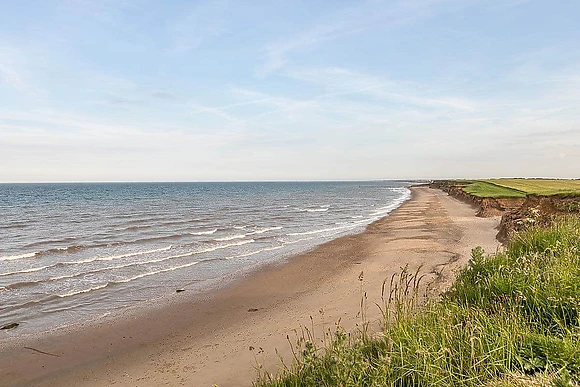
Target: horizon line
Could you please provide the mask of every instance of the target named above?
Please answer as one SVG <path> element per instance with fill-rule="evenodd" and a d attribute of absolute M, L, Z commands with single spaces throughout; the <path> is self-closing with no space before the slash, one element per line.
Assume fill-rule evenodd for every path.
<path fill-rule="evenodd" d="M 12 181 L 0 182 L 0 184 L 113 184 L 164 183 L 168 184 L 173 183 L 285 183 L 330 182 L 360 182 L 383 181 L 423 181 L 446 180 L 479 180 L 502 179 L 534 179 L 567 180 L 580 180 L 580 177 L 563 177 L 529 176 L 525 177 L 503 176 L 501 177 L 447 177 L 425 178 L 384 178 L 362 179 L 283 179 L 261 180 L 105 180 L 83 181 L 78 180 L 64 181 Z"/>

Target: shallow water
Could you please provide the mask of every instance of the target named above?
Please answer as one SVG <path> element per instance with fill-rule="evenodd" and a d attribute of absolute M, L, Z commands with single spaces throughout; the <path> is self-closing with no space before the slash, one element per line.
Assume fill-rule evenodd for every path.
<path fill-rule="evenodd" d="M 386 215 L 410 197 L 409 182 L 399 181 L 363 182 L 243 183 L 105 183 L 83 184 L 0 184 L 0 326 L 14 321 L 21 324 L 9 334 L 35 333 L 103 316 L 162 297 L 174 295 L 177 288 L 203 293 L 263 264 L 281 260 L 343 235 L 361 231 L 370 223 Z"/>

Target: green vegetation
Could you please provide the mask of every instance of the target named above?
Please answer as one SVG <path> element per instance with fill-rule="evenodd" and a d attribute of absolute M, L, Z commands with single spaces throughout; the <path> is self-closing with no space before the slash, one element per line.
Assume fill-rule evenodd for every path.
<path fill-rule="evenodd" d="M 526 193 L 518 190 L 501 186 L 489 182 L 479 181 L 468 184 L 462 188 L 467 193 L 479 197 L 502 198 L 526 198 Z"/>
<path fill-rule="evenodd" d="M 384 328 L 380 335 L 371 335 L 364 330 L 357 335 L 349 335 L 338 327 L 326 345 L 320 348 L 309 333 L 299 340 L 294 364 L 276 376 L 262 372 L 254 385 L 259 387 L 286 386 L 566 386 L 578 385 L 580 381 L 580 218 L 563 218 L 546 229 L 537 228 L 515 236 L 504 252 L 485 257 L 481 248 L 475 248 L 468 266 L 461 272 L 452 288 L 438 301 L 430 301 L 421 309 L 416 308 L 419 277 L 404 270 L 399 277 L 391 279 L 391 290 L 385 299 Z"/>
<path fill-rule="evenodd" d="M 525 192 L 525 193 L 543 196 L 548 196 L 561 194 L 565 195 L 569 194 L 578 195 L 580 194 L 580 180 L 565 180 L 543 179 L 496 179 L 494 180 L 487 180 L 485 181 L 500 186 L 505 187 Z"/>
<path fill-rule="evenodd" d="M 471 181 L 463 180 L 451 181 L 447 183 L 462 189 L 467 193 L 477 197 L 498 198 L 523 198 L 530 194 L 541 196 L 564 195 L 580 195 L 580 180 L 526 179 L 489 179 L 491 180 Z"/>

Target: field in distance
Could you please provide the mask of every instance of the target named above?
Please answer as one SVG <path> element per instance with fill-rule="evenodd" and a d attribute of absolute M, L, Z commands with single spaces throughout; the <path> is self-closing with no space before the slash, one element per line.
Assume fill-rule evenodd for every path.
<path fill-rule="evenodd" d="M 478 197 L 505 198 L 522 198 L 528 195 L 548 196 L 557 195 L 580 195 L 580 180 L 548 179 L 490 179 L 485 180 L 457 182 L 462 187 L 465 192 Z"/>

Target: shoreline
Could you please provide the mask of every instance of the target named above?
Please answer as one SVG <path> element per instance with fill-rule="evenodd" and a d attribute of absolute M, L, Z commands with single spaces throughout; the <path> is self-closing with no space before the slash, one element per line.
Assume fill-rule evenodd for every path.
<path fill-rule="evenodd" d="M 301 325 L 315 324 L 318 330 L 333 326 L 339 318 L 346 329 L 351 329 L 361 322 L 358 313 L 363 289 L 368 293 L 367 306 L 379 301 L 382 281 L 406 263 L 412 270 L 422 264 L 430 282 L 431 292 L 441 291 L 453 277 L 453 270 L 466 264 L 471 248 L 479 244 L 492 253 L 497 247 L 494 227 L 500 221 L 496 218 L 476 218 L 474 208 L 448 196 L 441 191 L 423 187 L 412 187 L 412 198 L 385 217 L 369 225 L 364 232 L 339 238 L 326 243 L 309 252 L 290 258 L 285 263 L 270 265 L 236 280 L 211 295 L 194 295 L 154 311 L 89 328 L 82 332 L 39 338 L 33 347 L 45 353 L 17 347 L 0 353 L 0 377 L 8 385 L 31 385 L 40 386 L 75 385 L 98 386 L 112 384 L 154 386 L 163 384 L 176 385 L 249 385 L 256 374 L 251 365 L 262 364 L 268 371 L 275 371 L 279 361 L 275 348 L 283 356 L 288 355 L 289 348 L 285 337 Z M 379 318 L 378 308 L 369 308 L 365 315 L 371 323 Z"/>
<path fill-rule="evenodd" d="M 221 277 L 207 280 L 203 290 L 190 290 L 189 286 L 196 281 L 184 282 L 172 288 L 169 292 L 155 297 L 146 301 L 141 301 L 134 305 L 130 305 L 123 309 L 119 309 L 83 320 L 60 326 L 53 327 L 33 332 L 28 332 L 12 336 L 12 331 L 6 331 L 6 337 L 1 337 L 3 346 L 0 350 L 0 356 L 2 351 L 16 347 L 20 347 L 35 343 L 44 336 L 64 337 L 86 329 L 94 329 L 128 319 L 137 319 L 152 313 L 157 313 L 171 305 L 187 303 L 196 300 L 210 299 L 212 294 L 230 286 L 245 278 L 254 274 L 265 268 L 272 267 L 278 267 L 297 257 L 301 256 L 325 244 L 344 237 L 360 234 L 370 225 L 387 216 L 411 198 L 411 191 L 409 186 L 404 188 L 409 192 L 397 199 L 389 207 L 395 205 L 394 209 L 390 208 L 389 213 L 381 218 L 373 220 L 364 226 L 364 229 L 358 228 L 334 237 L 330 240 L 322 241 L 318 244 L 289 254 L 285 254 L 276 260 L 264 263 L 255 262 L 247 267 L 225 274 Z M 148 303 L 159 303 L 155 305 L 144 305 Z M 412 186 L 422 186 L 426 184 L 422 183 Z"/>
<path fill-rule="evenodd" d="M 181 187 L 166 183 L 158 191 L 149 185 L 140 188 L 130 184 L 121 190 L 102 184 L 87 191 L 64 184 L 59 189 L 75 200 L 68 203 L 75 208 L 60 207 L 58 196 L 51 195 L 52 188 L 38 191 L 40 199 L 25 201 L 8 212 L 5 221 L 0 220 L 0 228 L 7 230 L 5 241 L 0 248 L 0 320 L 3 326 L 14 323 L 19 324 L 17 329 L 0 331 L 2 344 L 55 332 L 68 332 L 108 319 L 112 319 L 157 305 L 165 305 L 195 293 L 212 292 L 236 278 L 257 270 L 262 266 L 298 255 L 341 236 L 362 232 L 366 226 L 384 216 L 410 197 L 410 191 L 400 182 L 383 181 L 379 182 L 288 184 L 275 185 L 222 183 L 213 187 L 192 183 Z M 25 216 L 15 224 L 20 206 L 36 206 L 38 200 L 53 203 L 37 210 L 36 220 Z M 102 211 L 96 219 L 86 220 L 83 213 Z M 25 195 L 30 188 L 20 187 L 14 196 Z M 56 211 L 58 221 L 53 221 L 49 211 Z M 102 199 L 98 201 L 89 200 L 91 194 Z M 159 206 L 150 208 L 152 197 Z M 179 295 L 177 289 L 187 292 Z"/>

